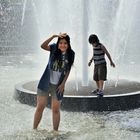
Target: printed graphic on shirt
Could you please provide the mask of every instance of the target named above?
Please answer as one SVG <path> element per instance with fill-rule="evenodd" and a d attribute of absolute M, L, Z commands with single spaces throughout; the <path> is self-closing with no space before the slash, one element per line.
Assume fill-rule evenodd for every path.
<path fill-rule="evenodd" d="M 68 64 L 68 60 L 67 60 L 65 55 L 62 55 L 62 60 L 56 60 L 52 62 L 51 68 L 53 71 L 57 71 L 62 72 L 66 67 L 67 62 Z"/>

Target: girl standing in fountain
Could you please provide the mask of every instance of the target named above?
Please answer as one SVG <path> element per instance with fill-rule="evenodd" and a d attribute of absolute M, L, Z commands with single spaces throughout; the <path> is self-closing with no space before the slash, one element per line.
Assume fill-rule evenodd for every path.
<path fill-rule="evenodd" d="M 60 119 L 60 107 L 64 92 L 65 84 L 70 72 L 71 68 L 72 64 L 73 65 L 75 53 L 74 52 L 71 48 L 70 41 L 70 37 L 65 33 L 57 35 L 53 35 L 44 42 L 41 46 L 44 50 L 50 51 L 50 55 L 48 64 L 39 82 L 37 92 L 37 104 L 36 111 L 34 117 L 34 121 L 33 128 L 36 129 L 37 129 L 38 126 L 42 117 L 43 112 L 48 102 L 48 97 L 50 93 L 51 96 L 51 103 L 52 113 L 53 119 L 52 117 L 53 123 L 53 128 L 56 132 L 58 130 Z M 49 44 L 54 38 L 58 38 L 57 43 L 54 43 L 50 45 Z"/>
<path fill-rule="evenodd" d="M 97 97 L 102 97 L 104 95 L 103 91 L 104 81 L 106 80 L 107 74 L 107 68 L 106 64 L 105 55 L 105 53 L 110 61 L 110 65 L 113 67 L 115 67 L 115 64 L 113 62 L 111 57 L 109 53 L 103 44 L 101 44 L 99 40 L 97 35 L 93 34 L 92 33 L 89 37 L 89 42 L 93 47 L 93 56 L 89 62 L 88 65 L 89 67 L 94 59 L 94 73 L 93 78 L 96 82 L 97 88 L 96 90 L 92 91 L 92 94 L 96 94 L 99 96 Z"/>

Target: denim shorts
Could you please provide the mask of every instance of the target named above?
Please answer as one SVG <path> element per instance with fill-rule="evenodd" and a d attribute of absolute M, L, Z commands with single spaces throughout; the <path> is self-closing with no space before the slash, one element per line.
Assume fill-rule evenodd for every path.
<path fill-rule="evenodd" d="M 49 88 L 47 92 L 40 89 L 37 89 L 37 95 L 40 96 L 49 96 L 49 95 L 53 97 L 56 97 L 60 102 L 62 100 L 63 96 L 63 94 L 56 93 L 57 89 L 57 85 L 54 85 L 50 83 L 49 86 Z"/>

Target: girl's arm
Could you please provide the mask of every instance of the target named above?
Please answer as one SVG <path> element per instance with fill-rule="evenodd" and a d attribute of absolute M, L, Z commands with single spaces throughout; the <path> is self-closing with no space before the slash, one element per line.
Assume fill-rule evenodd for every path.
<path fill-rule="evenodd" d="M 64 84 L 64 86 L 66 82 L 70 73 L 70 71 L 69 71 L 67 72 L 66 72 L 65 76 L 61 84 Z"/>
<path fill-rule="evenodd" d="M 63 93 L 65 86 L 65 84 L 67 80 L 70 73 L 70 71 L 68 71 L 65 75 L 65 76 L 62 82 L 58 87 L 59 92 L 62 93 Z"/>
<path fill-rule="evenodd" d="M 107 50 L 102 44 L 101 47 L 104 52 L 107 56 L 110 61 L 110 65 L 113 67 L 115 67 L 115 65 L 113 61 L 112 60 L 111 56 Z"/>
<path fill-rule="evenodd" d="M 56 37 L 60 37 L 57 35 L 52 35 L 52 36 L 42 43 L 41 48 L 45 50 L 50 51 L 50 48 L 49 43 Z"/>
<path fill-rule="evenodd" d="M 49 44 L 54 38 L 59 37 L 63 37 L 67 35 L 66 33 L 64 33 L 57 35 L 58 34 L 53 35 L 45 41 L 42 43 L 41 48 L 45 50 L 50 51 L 50 47 Z"/>

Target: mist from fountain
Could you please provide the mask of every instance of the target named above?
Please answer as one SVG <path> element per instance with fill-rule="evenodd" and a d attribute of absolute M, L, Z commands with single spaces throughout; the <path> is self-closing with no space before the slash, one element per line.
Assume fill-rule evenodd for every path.
<path fill-rule="evenodd" d="M 65 139 L 69 140 L 73 139 L 82 140 L 93 139 L 97 140 L 100 139 L 106 140 L 110 139 L 117 140 L 128 140 L 130 139 L 139 140 L 140 136 L 140 109 L 126 111 L 104 112 L 91 112 L 87 113 L 62 111 L 59 136 L 51 132 L 52 128 L 51 119 L 51 110 L 47 108 L 43 118 L 38 132 L 32 130 L 32 124 L 35 108 L 18 102 L 13 99 L 14 89 L 15 84 L 24 81 L 39 79 L 47 63 L 47 54 L 43 51 L 39 49 L 41 43 L 52 34 L 62 32 L 67 32 L 71 38 L 72 47 L 76 53 L 76 60 L 70 75 L 70 81 L 74 79 L 77 91 L 79 89 L 78 84 L 79 78 L 85 86 L 92 78 L 92 68 L 89 68 L 82 71 L 90 57 L 92 56 L 92 48 L 87 41 L 89 33 L 97 33 L 100 39 L 105 45 L 112 55 L 117 65 L 116 70 L 109 68 L 108 79 L 115 79 L 117 86 L 121 79 L 135 80 L 139 81 L 140 73 L 139 54 L 140 50 L 138 47 L 140 43 L 139 39 L 140 35 L 139 25 L 140 23 L 139 12 L 140 2 L 137 0 L 130 0 L 129 2 L 126 0 L 89 0 L 85 1 L 81 0 L 60 0 L 30 0 L 24 1 L 17 0 L 17 2 L 21 3 L 21 11 L 15 6 L 11 5 L 12 9 L 14 9 L 13 15 L 5 13 L 8 9 L 1 12 L 0 22 L 1 22 L 0 26 L 2 30 L 7 31 L 4 38 L 4 34 L 0 33 L 0 42 L 2 47 L 5 47 L 4 42 L 7 47 L 7 43 L 10 39 L 9 34 L 11 35 L 11 31 L 16 31 L 18 32 L 12 35 L 16 38 L 15 45 L 8 46 L 14 48 L 12 53 L 5 55 L 6 51 L 10 50 L 5 49 L 0 57 L 0 71 L 1 69 L 0 78 L 1 76 L 0 85 L 0 96 L 1 94 L 0 103 L 0 139 L 11 140 L 28 139 L 26 140 L 35 139 L 37 140 L 42 139 Z M 39 39 L 37 39 L 38 48 L 34 45 L 34 41 L 36 44 L 36 38 L 32 40 L 34 47 L 32 47 L 30 43 L 23 46 L 16 42 L 24 42 L 20 35 L 25 30 L 25 26 L 29 21 L 33 26 L 36 21 L 38 26 L 36 30 L 32 32 L 33 28 L 27 26 L 26 33 L 28 36 L 28 32 L 39 34 Z M 27 11 L 30 2 L 30 10 L 34 12 L 36 18 L 32 18 L 32 22 L 27 18 L 28 14 L 34 16 L 30 12 L 25 14 Z M 25 52 L 19 54 L 15 48 L 18 44 L 19 49 L 24 49 L 28 44 L 31 48 Z M 20 18 L 15 17 L 17 10 L 20 14 Z M 36 50 L 36 53 L 30 53 L 30 49 Z M 84 77 L 84 73 L 88 71 L 88 77 Z M 87 17 L 83 14 L 83 10 L 87 13 Z M 17 20 L 18 26 L 13 26 Z M 89 8 L 83 9 L 86 4 Z M 9 27 L 8 21 L 12 21 Z M 11 18 L 17 18 L 16 21 Z M 87 54 L 83 54 L 85 50 Z M 82 24 L 87 24 L 87 27 Z M 9 1 L 11 4 L 13 1 Z M 43 130 L 44 128 L 48 130 Z"/>
<path fill-rule="evenodd" d="M 23 25 L 25 13 L 27 0 L 24 0 L 23 7 L 22 16 L 21 23 L 21 27 Z"/>
<path fill-rule="evenodd" d="M 130 35 L 135 33 L 137 29 L 133 30 L 134 24 L 137 20 L 139 15 L 135 15 L 138 11 L 136 7 L 137 5 L 136 1 L 131 1 L 128 3 L 127 1 L 117 0 L 112 1 L 108 0 L 105 2 L 102 0 L 99 2 L 95 0 L 95 1 L 90 0 L 86 1 L 82 0 L 70 2 L 61 1 L 61 2 L 57 0 L 53 1 L 46 1 L 42 0 L 41 2 L 36 1 L 35 3 L 36 11 L 38 11 L 37 19 L 39 22 L 38 26 L 39 26 L 41 34 L 40 40 L 40 44 L 51 34 L 62 32 L 67 32 L 71 36 L 71 40 L 72 46 L 76 53 L 75 69 L 78 71 L 78 76 L 74 75 L 74 71 L 71 77 L 75 78 L 76 77 L 82 80 L 82 85 L 87 87 L 92 78 L 92 69 L 87 67 L 88 60 L 92 57 L 92 47 L 88 43 L 88 37 L 91 33 L 95 33 L 99 36 L 100 40 L 107 48 L 116 64 L 116 69 L 111 69 L 108 62 L 108 80 L 113 79 L 116 81 L 114 86 L 118 86 L 119 79 L 125 79 L 140 80 L 133 77 L 133 71 L 129 71 L 128 76 L 125 72 L 125 70 L 135 64 L 139 66 L 139 64 L 136 58 L 131 58 L 129 48 L 130 50 L 133 42 L 129 40 L 132 38 L 138 42 L 138 37 L 140 34 L 138 31 L 138 36 L 135 38 Z M 136 51 L 137 45 L 133 45 L 133 49 Z M 128 60 L 132 62 L 126 63 L 129 58 L 135 60 Z M 138 56 L 137 52 L 134 53 Z"/>

